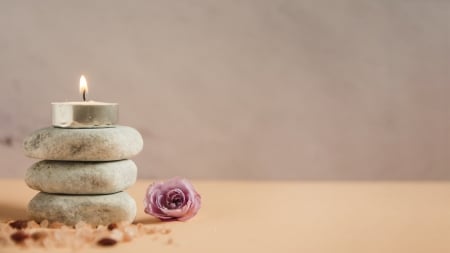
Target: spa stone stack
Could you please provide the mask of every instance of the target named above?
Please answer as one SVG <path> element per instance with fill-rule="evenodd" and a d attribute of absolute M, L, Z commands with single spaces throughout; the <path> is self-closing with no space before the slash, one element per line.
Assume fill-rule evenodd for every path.
<path fill-rule="evenodd" d="M 31 218 L 39 222 L 45 219 L 72 225 L 82 221 L 92 225 L 107 224 L 123 221 L 132 222 L 136 215 L 136 202 L 124 190 L 135 183 L 137 175 L 137 168 L 134 162 L 128 159 L 138 154 L 143 149 L 143 141 L 140 133 L 131 127 L 121 126 L 111 126 L 107 127 L 83 128 L 69 128 L 51 127 L 38 130 L 25 139 L 24 144 L 25 154 L 31 158 L 44 159 L 32 165 L 27 171 L 25 181 L 30 188 L 40 191 L 29 203 L 28 210 Z"/>

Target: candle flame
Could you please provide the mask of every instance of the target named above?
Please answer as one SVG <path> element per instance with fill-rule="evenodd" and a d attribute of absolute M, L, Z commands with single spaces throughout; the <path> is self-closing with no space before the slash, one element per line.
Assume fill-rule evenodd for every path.
<path fill-rule="evenodd" d="M 83 97 L 83 101 L 86 101 L 86 94 L 88 91 L 87 81 L 84 75 L 81 75 L 80 80 L 79 90 Z"/>

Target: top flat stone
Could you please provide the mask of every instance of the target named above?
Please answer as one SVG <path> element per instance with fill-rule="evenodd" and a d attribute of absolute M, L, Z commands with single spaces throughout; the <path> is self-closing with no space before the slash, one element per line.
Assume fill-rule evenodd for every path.
<path fill-rule="evenodd" d="M 122 126 L 117 126 L 112 128 L 73 129 L 51 127 L 38 130 L 25 139 L 24 144 L 25 155 L 32 158 L 51 160 L 74 161 L 110 161 L 127 159 L 136 155 L 143 149 L 143 141 L 141 136 L 138 131 L 130 127 Z"/>

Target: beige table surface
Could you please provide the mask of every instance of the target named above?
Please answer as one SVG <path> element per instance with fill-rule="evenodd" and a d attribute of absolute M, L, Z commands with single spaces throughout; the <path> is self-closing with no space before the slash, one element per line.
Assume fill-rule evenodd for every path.
<path fill-rule="evenodd" d="M 203 198 L 203 205 L 197 216 L 188 222 L 179 222 L 159 223 L 154 219 L 144 214 L 142 200 L 145 189 L 151 181 L 140 181 L 128 191 L 138 202 L 137 221 L 154 226 L 170 228 L 172 244 L 167 244 L 166 239 L 152 238 L 148 236 L 141 237 L 129 243 L 124 243 L 107 249 L 101 248 L 90 248 L 82 252 L 251 252 L 378 252 L 450 252 L 450 183 L 446 182 L 265 182 L 243 181 L 192 181 Z M 36 192 L 27 188 L 24 182 L 17 180 L 0 180 L 0 220 L 26 218 L 26 204 Z M 15 248 L 0 248 L 0 252 L 45 252 L 38 250 L 25 250 Z M 55 249 L 50 252 L 72 252 L 67 249 Z"/>

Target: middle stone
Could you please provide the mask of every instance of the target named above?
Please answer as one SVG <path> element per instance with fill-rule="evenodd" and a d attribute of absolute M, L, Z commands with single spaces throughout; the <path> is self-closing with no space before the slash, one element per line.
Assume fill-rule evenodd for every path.
<path fill-rule="evenodd" d="M 49 193 L 72 194 L 107 194 L 122 191 L 126 189 L 135 183 L 137 176 L 137 168 L 134 162 L 130 160 L 126 160 L 107 162 L 90 162 L 54 161 L 44 160 L 34 164 L 26 171 L 25 181 L 30 188 Z"/>

